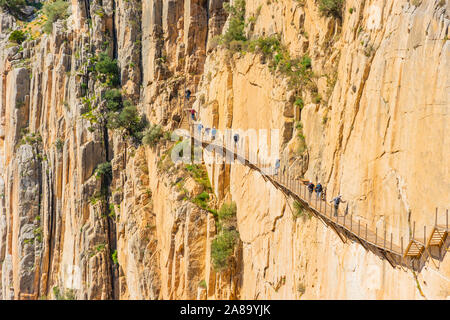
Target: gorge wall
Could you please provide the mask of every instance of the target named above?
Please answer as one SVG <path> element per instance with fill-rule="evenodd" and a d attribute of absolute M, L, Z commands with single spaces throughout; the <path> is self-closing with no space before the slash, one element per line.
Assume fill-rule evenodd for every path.
<path fill-rule="evenodd" d="M 108 89 L 96 68 L 101 51 L 118 61 L 121 96 L 137 107 L 139 115 L 168 132 L 180 127 L 186 108 L 194 108 L 203 126 L 220 129 L 280 129 L 281 170 L 288 170 L 295 178 L 319 181 L 326 187 L 328 200 L 341 193 L 351 214 L 365 224 L 407 239 L 415 220 L 417 231 L 434 224 L 436 207 L 442 224 L 450 204 L 449 77 L 449 0 L 346 0 L 340 16 L 324 13 L 318 0 L 245 1 L 245 39 L 224 44 L 219 40 L 232 24 L 223 0 L 71 0 L 68 17 L 54 22 L 50 34 L 40 31 L 45 17 L 38 13 L 28 22 L 20 21 L 5 11 L 0 14 L 0 195 L 0 299 L 72 298 L 77 299 L 445 299 L 450 297 L 450 262 L 447 254 L 449 239 L 440 253 L 427 259 L 419 271 L 393 266 L 356 242 L 343 242 L 337 234 L 314 217 L 297 217 L 294 203 L 259 174 L 241 165 L 213 164 L 194 168 L 169 160 L 174 143 L 164 138 L 154 145 L 140 143 L 122 131 L 104 125 L 99 114 L 105 110 L 105 93 Z M 215 211 L 230 200 L 236 203 L 235 227 L 239 236 L 226 269 L 217 272 L 211 260 L 211 245 L 220 230 Z M 294 79 L 295 75 L 273 67 L 273 61 L 301 58 L 308 78 Z M 265 54 L 246 46 L 257 39 L 277 39 L 284 51 Z M 11 30 L 29 30 L 27 39 L 21 45 L 10 42 Z M 100 166 L 108 162 L 111 174 L 98 176 Z M 189 101 L 183 98 L 186 88 L 194 93 Z M 197 197 L 208 193 L 207 206 Z"/>

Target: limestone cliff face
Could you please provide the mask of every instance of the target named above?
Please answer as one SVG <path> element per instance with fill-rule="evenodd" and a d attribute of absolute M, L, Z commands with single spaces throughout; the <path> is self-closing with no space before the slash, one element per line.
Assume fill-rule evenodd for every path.
<path fill-rule="evenodd" d="M 103 106 L 105 87 L 93 73 L 97 54 L 106 52 L 118 61 L 122 96 L 137 106 L 141 116 L 169 131 L 181 126 L 184 108 L 194 107 L 203 126 L 221 129 L 280 129 L 281 169 L 287 168 L 294 177 L 323 182 L 329 200 L 338 193 L 348 202 L 348 211 L 367 225 L 407 238 L 415 220 L 417 231 L 434 224 L 436 207 L 441 215 L 450 204 L 449 137 L 449 2 L 437 0 L 414 1 L 402 0 L 345 1 L 341 18 L 323 15 L 316 1 L 245 1 L 246 37 L 252 39 L 277 35 L 291 57 L 310 56 L 312 75 L 308 84 L 299 88 L 292 85 L 287 74 L 270 68 L 270 58 L 249 50 L 231 50 L 217 44 L 217 36 L 225 33 L 231 21 L 222 0 L 111 0 L 105 1 L 71 0 L 69 18 L 53 23 L 52 33 L 35 35 L 19 45 L 10 44 L 10 30 L 30 28 L 34 34 L 39 16 L 25 25 L 5 12 L 0 14 L 0 169 L 0 299 L 74 298 L 79 299 L 400 299 L 442 299 L 450 296 L 450 263 L 445 251 L 426 260 L 419 273 L 393 266 L 356 242 L 343 242 L 338 235 L 315 218 L 296 218 L 293 201 L 251 169 L 240 165 L 205 165 L 211 189 L 183 164 L 173 164 L 170 159 L 173 143 L 163 138 L 155 147 L 141 144 L 86 117 L 86 107 Z M 215 271 L 211 257 L 211 244 L 219 231 L 215 210 L 230 200 L 237 202 L 236 228 L 240 235 L 226 271 Z M 96 169 L 105 161 L 111 164 L 110 178 L 98 178 Z M 208 208 L 199 204 L 196 197 L 209 192 Z M 186 87 L 194 93 L 187 103 L 183 98 Z"/>

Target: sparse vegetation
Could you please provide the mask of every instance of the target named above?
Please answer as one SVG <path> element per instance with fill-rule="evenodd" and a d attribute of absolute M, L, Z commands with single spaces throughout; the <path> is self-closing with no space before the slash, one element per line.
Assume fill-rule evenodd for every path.
<path fill-rule="evenodd" d="M 20 19 L 24 18 L 24 14 L 23 10 L 26 5 L 26 1 L 24 0 L 0 0 L 0 7 L 5 11 L 17 18 Z"/>
<path fill-rule="evenodd" d="M 216 222 L 218 234 L 212 243 L 211 250 L 211 255 L 214 269 L 217 271 L 221 271 L 228 268 L 230 258 L 233 254 L 235 246 L 239 238 L 239 233 L 235 229 L 236 204 L 232 202 L 230 203 L 224 203 L 221 207 L 217 214 L 217 222 Z"/>
<path fill-rule="evenodd" d="M 304 205 L 300 202 L 299 201 L 295 201 L 294 204 L 294 219 L 296 219 L 300 217 L 302 218 L 306 218 L 310 219 L 311 217 L 311 215 Z"/>
<path fill-rule="evenodd" d="M 53 286 L 53 294 L 55 299 L 58 300 L 76 300 L 76 298 L 75 291 L 72 289 L 65 289 L 63 293 L 60 292 L 62 291 L 58 288 L 60 287 L 55 286 L 54 288 Z"/>
<path fill-rule="evenodd" d="M 114 87 L 118 85 L 120 80 L 119 77 L 119 68 L 117 60 L 111 58 L 106 52 L 102 52 L 96 57 L 95 70 L 98 74 L 99 80 L 111 87 Z"/>
<path fill-rule="evenodd" d="M 303 133 L 303 126 L 301 122 L 297 122 L 295 126 L 295 127 L 297 131 L 297 137 L 299 141 L 297 152 L 299 155 L 303 154 L 306 149 L 306 142 L 305 137 Z"/>
<path fill-rule="evenodd" d="M 237 231 L 233 230 L 223 230 L 213 241 L 211 247 L 211 255 L 213 262 L 213 266 L 216 271 L 220 271 L 224 270 L 228 267 L 229 263 L 229 259 L 232 255 L 234 251 L 234 247 L 239 237 Z"/>
<path fill-rule="evenodd" d="M 234 217 L 235 217 L 237 209 L 235 201 L 230 203 L 224 203 L 221 207 L 218 212 L 218 217 L 219 221 L 223 221 L 228 220 Z"/>
<path fill-rule="evenodd" d="M 111 256 L 112 259 L 114 264 L 118 265 L 118 263 L 117 250 L 114 250 L 114 251 Z"/>
<path fill-rule="evenodd" d="M 147 124 L 143 118 L 141 118 L 137 110 L 137 108 L 128 101 L 124 101 L 124 108 L 119 112 L 109 112 L 107 115 L 107 124 L 108 128 L 115 130 L 120 130 L 124 132 L 128 137 L 134 138 L 136 142 L 141 142 L 143 137 L 143 130 L 146 128 Z"/>
<path fill-rule="evenodd" d="M 98 165 L 95 171 L 95 175 L 97 179 L 99 179 L 103 177 L 110 177 L 112 173 L 112 169 L 111 164 L 110 162 L 105 162 Z"/>
<path fill-rule="evenodd" d="M 239 45 L 239 42 L 244 42 L 247 40 L 244 33 L 245 23 L 245 0 L 235 0 L 232 6 L 227 2 L 224 3 L 224 8 L 230 16 L 229 25 L 226 31 L 223 36 L 219 37 L 219 43 L 224 44 L 227 46 L 232 46 Z"/>
<path fill-rule="evenodd" d="M 26 40 L 27 36 L 25 32 L 21 30 L 13 30 L 9 36 L 8 40 L 13 43 L 20 44 L 24 41 Z"/>
<path fill-rule="evenodd" d="M 44 4 L 43 9 L 44 13 L 48 20 L 44 23 L 43 30 L 46 33 L 51 33 L 53 29 L 53 23 L 60 19 L 65 19 L 69 16 L 68 12 L 69 2 L 62 0 L 57 0 L 53 2 L 48 2 Z"/>
<path fill-rule="evenodd" d="M 55 146 L 58 152 L 62 152 L 64 147 L 64 143 L 65 144 L 63 140 L 61 139 L 57 139 L 55 143 Z"/>
<path fill-rule="evenodd" d="M 208 175 L 204 167 L 194 164 L 189 164 L 185 166 L 185 168 L 190 174 L 194 179 L 194 180 L 205 188 L 205 190 L 209 191 L 211 190 L 211 186 L 209 180 Z"/>
<path fill-rule="evenodd" d="M 157 125 L 152 125 L 144 134 L 142 141 L 145 144 L 154 147 L 163 136 L 163 132 L 161 126 Z"/>
<path fill-rule="evenodd" d="M 328 16 L 332 16 L 339 19 L 342 19 L 342 13 L 344 2 L 344 0 L 319 0 L 319 9 L 322 14 Z"/>
<path fill-rule="evenodd" d="M 104 98 L 106 102 L 106 106 L 109 111 L 117 111 L 121 109 L 122 105 L 122 95 L 119 89 L 117 89 L 113 88 L 106 91 L 104 95 Z"/>

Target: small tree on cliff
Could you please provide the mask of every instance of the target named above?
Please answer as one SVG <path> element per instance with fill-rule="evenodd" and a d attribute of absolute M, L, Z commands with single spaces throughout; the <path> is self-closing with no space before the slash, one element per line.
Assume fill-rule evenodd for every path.
<path fill-rule="evenodd" d="M 65 19 L 69 16 L 68 12 L 69 2 L 67 2 L 63 0 L 57 0 L 55 1 L 50 3 L 46 3 L 43 8 L 43 11 L 47 18 L 47 20 L 44 25 L 42 30 L 46 33 L 51 33 L 53 28 L 53 23 L 60 19 Z"/>
<path fill-rule="evenodd" d="M 26 5 L 26 4 L 25 0 L 0 0 L 0 7 L 5 11 L 17 18 L 23 18 L 24 14 L 23 9 Z"/>

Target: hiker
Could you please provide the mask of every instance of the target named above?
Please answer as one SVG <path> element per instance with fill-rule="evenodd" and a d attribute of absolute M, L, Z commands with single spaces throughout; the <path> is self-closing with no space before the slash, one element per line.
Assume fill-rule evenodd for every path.
<path fill-rule="evenodd" d="M 275 175 L 278 175 L 278 173 L 280 166 L 280 161 L 278 158 L 275 163 Z"/>
<path fill-rule="evenodd" d="M 330 202 L 334 203 L 334 207 L 335 211 L 334 216 L 337 216 L 338 214 L 338 208 L 340 203 L 343 202 L 341 203 L 346 203 L 346 201 L 342 200 L 342 195 L 340 195 L 338 196 L 330 201 Z"/>
<path fill-rule="evenodd" d="M 185 96 L 188 101 L 191 95 L 191 92 L 188 88 L 185 92 Z"/>
<path fill-rule="evenodd" d="M 309 201 L 311 201 L 312 194 L 314 190 L 315 185 L 311 182 L 310 181 L 307 187 L 309 192 Z"/>
<path fill-rule="evenodd" d="M 215 128 L 212 128 L 211 132 L 212 138 L 212 140 L 215 140 L 216 130 Z"/>
<path fill-rule="evenodd" d="M 321 194 L 323 190 L 323 188 L 320 182 L 318 182 L 315 188 L 316 195 L 316 199 L 319 200 L 321 199 Z"/>
<path fill-rule="evenodd" d="M 235 143 L 236 144 L 237 144 L 239 139 L 239 135 L 237 134 L 236 133 L 233 137 L 233 139 Z"/>
<path fill-rule="evenodd" d="M 195 115 L 196 111 L 192 108 L 191 110 L 190 108 L 191 117 L 194 122 L 195 119 Z"/>
<path fill-rule="evenodd" d="M 202 132 L 203 126 L 200 122 L 197 127 L 199 134 Z"/>

